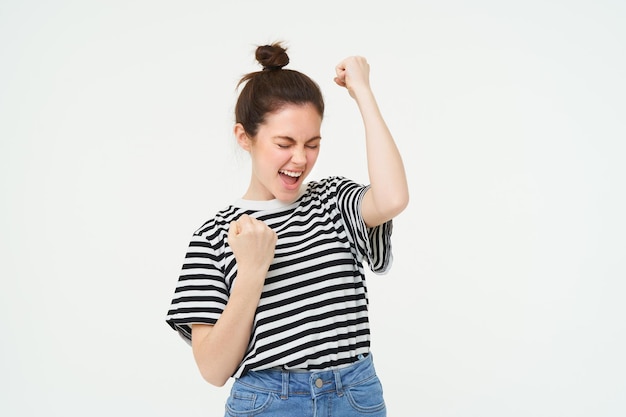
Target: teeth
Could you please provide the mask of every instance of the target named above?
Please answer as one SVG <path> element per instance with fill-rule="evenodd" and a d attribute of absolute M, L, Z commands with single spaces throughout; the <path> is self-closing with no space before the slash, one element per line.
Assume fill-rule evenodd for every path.
<path fill-rule="evenodd" d="M 296 172 L 284 170 L 280 170 L 279 172 L 288 176 L 297 178 L 298 177 L 302 175 L 302 172 Z"/>

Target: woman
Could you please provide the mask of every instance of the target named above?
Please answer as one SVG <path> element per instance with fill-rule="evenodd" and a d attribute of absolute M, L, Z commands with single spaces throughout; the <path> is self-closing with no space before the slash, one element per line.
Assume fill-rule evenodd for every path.
<path fill-rule="evenodd" d="M 257 47 L 256 57 L 264 70 L 245 74 L 239 84 L 243 86 L 236 104 L 234 135 L 239 145 L 250 154 L 252 166 L 250 184 L 243 197 L 219 212 L 194 233 L 166 321 L 190 343 L 201 375 L 212 385 L 223 386 L 231 376 L 235 378 L 226 406 L 226 416 L 384 416 L 386 412 L 380 383 L 375 373 L 370 345 L 364 266 L 365 261 L 375 273 L 385 273 L 391 265 L 391 220 L 408 205 L 408 188 L 401 156 L 382 117 L 369 84 L 369 65 L 363 57 L 348 57 L 337 65 L 335 83 L 346 88 L 358 105 L 364 124 L 370 185 L 364 186 L 340 176 L 304 183 L 318 156 L 322 139 L 320 133 L 325 103 L 318 85 L 303 73 L 282 68 L 290 62 L 283 45 L 279 43 Z"/>

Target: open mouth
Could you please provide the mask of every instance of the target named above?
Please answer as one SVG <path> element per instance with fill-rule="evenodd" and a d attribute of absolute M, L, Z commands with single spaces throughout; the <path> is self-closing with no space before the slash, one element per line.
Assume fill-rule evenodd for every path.
<path fill-rule="evenodd" d="M 284 183 L 288 185 L 293 185 L 297 184 L 299 180 L 303 173 L 303 172 L 290 171 L 286 170 L 280 170 L 279 173 Z"/>

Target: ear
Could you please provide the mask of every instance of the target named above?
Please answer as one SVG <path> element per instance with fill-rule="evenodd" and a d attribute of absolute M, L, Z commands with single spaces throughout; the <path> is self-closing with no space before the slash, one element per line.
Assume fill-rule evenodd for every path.
<path fill-rule="evenodd" d="M 250 151 L 251 144 L 251 140 L 248 135 L 241 123 L 237 123 L 234 127 L 234 134 L 237 142 L 241 148 L 247 151 Z"/>

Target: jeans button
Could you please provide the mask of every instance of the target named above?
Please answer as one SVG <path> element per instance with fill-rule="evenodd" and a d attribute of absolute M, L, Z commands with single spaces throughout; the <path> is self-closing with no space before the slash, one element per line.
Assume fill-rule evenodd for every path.
<path fill-rule="evenodd" d="M 317 378 L 315 381 L 315 386 L 318 388 L 322 388 L 323 384 L 323 382 L 321 378 Z"/>

